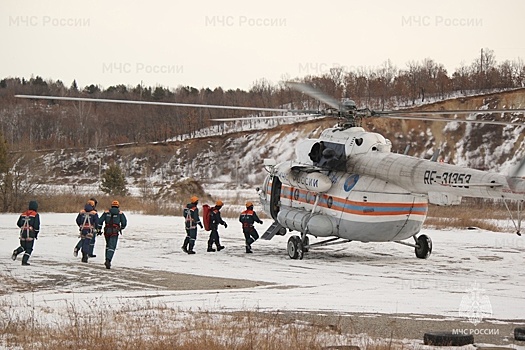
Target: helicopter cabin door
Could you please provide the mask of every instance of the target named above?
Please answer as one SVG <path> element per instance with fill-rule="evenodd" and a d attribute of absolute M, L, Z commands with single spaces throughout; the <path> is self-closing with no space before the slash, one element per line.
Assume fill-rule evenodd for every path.
<path fill-rule="evenodd" d="M 273 176 L 271 187 L 270 206 L 270 213 L 272 217 L 276 222 L 277 220 L 277 216 L 280 209 L 280 197 L 281 193 L 282 183 L 278 177 L 277 176 Z"/>

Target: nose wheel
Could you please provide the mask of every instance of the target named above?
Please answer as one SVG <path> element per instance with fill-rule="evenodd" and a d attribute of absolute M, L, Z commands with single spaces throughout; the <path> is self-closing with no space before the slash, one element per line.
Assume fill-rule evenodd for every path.
<path fill-rule="evenodd" d="M 287 247 L 287 251 L 290 258 L 293 259 L 302 259 L 303 257 L 304 250 L 303 249 L 303 245 L 300 237 L 298 236 L 291 236 L 288 241 Z"/>

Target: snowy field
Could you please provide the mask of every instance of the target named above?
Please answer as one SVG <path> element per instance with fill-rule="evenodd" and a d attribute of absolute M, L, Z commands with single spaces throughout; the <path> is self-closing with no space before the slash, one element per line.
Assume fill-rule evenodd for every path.
<path fill-rule="evenodd" d="M 229 225 L 227 229 L 220 227 L 221 243 L 227 247 L 222 252 L 206 253 L 207 232 L 199 230 L 195 255 L 187 255 L 180 250 L 185 235 L 182 217 L 150 216 L 128 213 L 128 227 L 120 238 L 111 271 L 104 268 L 104 240 L 99 236 L 96 245 L 96 256 L 85 265 L 72 255 L 77 239 L 76 214 L 59 214 L 41 213 L 42 228 L 28 267 L 21 266 L 21 260 L 11 261 L 11 253 L 18 245 L 17 214 L 0 214 L 0 267 L 4 276 L 12 277 L 17 283 L 2 286 L 0 300 L 22 308 L 29 302 L 37 309 L 53 310 L 58 315 L 72 302 L 89 305 L 95 294 L 100 302 L 115 300 L 122 304 L 147 300 L 186 310 L 228 311 L 254 309 L 261 310 L 337 312 L 341 314 L 354 313 L 371 313 L 440 316 L 464 321 L 476 313 L 471 306 L 476 305 L 483 319 L 508 320 L 525 320 L 525 275 L 523 271 L 525 260 L 525 238 L 507 233 L 496 233 L 479 230 L 424 230 L 433 240 L 433 253 L 428 260 L 417 259 L 412 248 L 392 243 L 352 243 L 313 249 L 301 260 L 290 260 L 285 249 L 289 235 L 268 241 L 259 240 L 253 246 L 254 254 L 245 254 L 243 237 L 239 222 L 232 218 L 225 218 Z M 201 283 L 192 290 L 191 280 L 183 281 L 174 277 L 178 273 L 234 279 L 258 281 L 250 284 L 227 282 L 221 287 L 203 288 Z M 255 225 L 261 235 L 271 223 L 266 219 L 263 225 Z"/>

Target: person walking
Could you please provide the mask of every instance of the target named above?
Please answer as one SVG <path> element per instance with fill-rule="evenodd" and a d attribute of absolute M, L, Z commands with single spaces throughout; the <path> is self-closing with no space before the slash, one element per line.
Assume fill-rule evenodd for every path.
<path fill-rule="evenodd" d="M 93 236 L 90 241 L 89 246 L 89 248 L 88 257 L 95 258 L 96 256 L 94 253 L 94 248 L 97 234 L 93 234 Z M 81 250 L 83 242 L 80 238 L 74 249 L 74 256 L 76 257 L 78 256 L 78 252 Z M 95 212 L 97 211 L 96 208 L 98 201 L 93 197 L 88 201 L 93 201 L 92 205 Z M 96 221 L 95 223 L 95 227 L 97 225 Z"/>
<path fill-rule="evenodd" d="M 28 261 L 32 253 L 34 245 L 34 242 L 38 237 L 40 229 L 40 217 L 37 211 L 38 209 L 38 203 L 35 201 L 30 201 L 27 210 L 21 214 L 17 222 L 17 225 L 20 229 L 20 246 L 12 252 L 12 260 L 16 260 L 18 254 L 24 252 L 22 260 L 22 265 L 27 266 L 31 265 Z"/>
<path fill-rule="evenodd" d="M 263 221 L 260 220 L 256 213 L 253 209 L 253 203 L 249 201 L 246 204 L 246 210 L 240 214 L 239 220 L 242 224 L 243 232 L 245 237 L 246 253 L 252 253 L 251 246 L 259 237 L 258 233 L 254 227 L 254 223 L 256 222 L 263 225 Z"/>
<path fill-rule="evenodd" d="M 89 200 L 85 205 L 83 210 L 80 211 L 76 218 L 76 222 L 79 227 L 80 235 L 81 250 L 82 254 L 82 262 L 87 263 L 88 261 L 88 257 L 93 257 L 93 253 L 92 249 L 91 242 L 96 233 L 99 219 L 98 214 L 94 208 L 95 204 L 94 200 Z M 77 246 L 75 247 L 75 250 L 78 256 Z"/>
<path fill-rule="evenodd" d="M 215 243 L 218 252 L 223 249 L 226 248 L 220 244 L 220 240 L 218 230 L 218 225 L 220 224 L 227 228 L 227 224 L 221 217 L 220 210 L 224 204 L 221 200 L 217 200 L 215 207 L 211 208 L 210 213 L 210 228 L 211 230 L 208 242 L 208 247 L 207 252 L 216 252 L 212 245 Z"/>
<path fill-rule="evenodd" d="M 105 210 L 98 222 L 99 231 L 104 223 L 104 236 L 106 241 L 105 258 L 105 262 L 104 264 L 107 269 L 111 269 L 111 263 L 116 249 L 119 236 L 126 227 L 127 225 L 127 219 L 124 213 L 120 209 L 120 202 L 114 199 L 109 210 Z M 99 234 L 101 234 L 100 230 Z"/>
<path fill-rule="evenodd" d="M 192 196 L 190 200 L 186 207 L 183 211 L 183 215 L 185 218 L 185 222 L 186 236 L 182 248 L 182 250 L 188 254 L 195 254 L 194 248 L 195 242 L 197 238 L 197 224 L 203 229 L 203 225 L 200 220 L 199 216 L 199 212 L 197 206 L 199 200 L 197 196 Z"/>

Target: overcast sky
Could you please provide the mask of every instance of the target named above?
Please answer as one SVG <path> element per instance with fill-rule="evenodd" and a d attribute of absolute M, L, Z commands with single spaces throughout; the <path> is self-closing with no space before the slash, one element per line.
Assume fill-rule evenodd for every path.
<path fill-rule="evenodd" d="M 0 27 L 1 33 L 0 78 L 41 76 L 45 79 L 61 79 L 68 87 L 75 78 L 79 86 L 98 84 L 105 88 L 117 84 L 177 87 L 182 84 L 197 87 L 250 88 L 256 80 L 265 79 L 275 84 L 284 79 L 327 73 L 333 66 L 343 66 L 347 70 L 379 68 L 388 58 L 399 68 L 405 68 L 408 61 L 420 61 L 429 57 L 444 65 L 450 73 L 463 64 L 468 65 L 479 56 L 482 48 L 493 49 L 498 62 L 525 58 L 525 19 L 525 1 L 519 0 L 361 1 L 346 0 L 320 1 L 286 1 L 269 0 L 256 2 L 223 0 L 219 1 L 184 1 L 152 0 L 146 1 L 0 0 Z"/>

